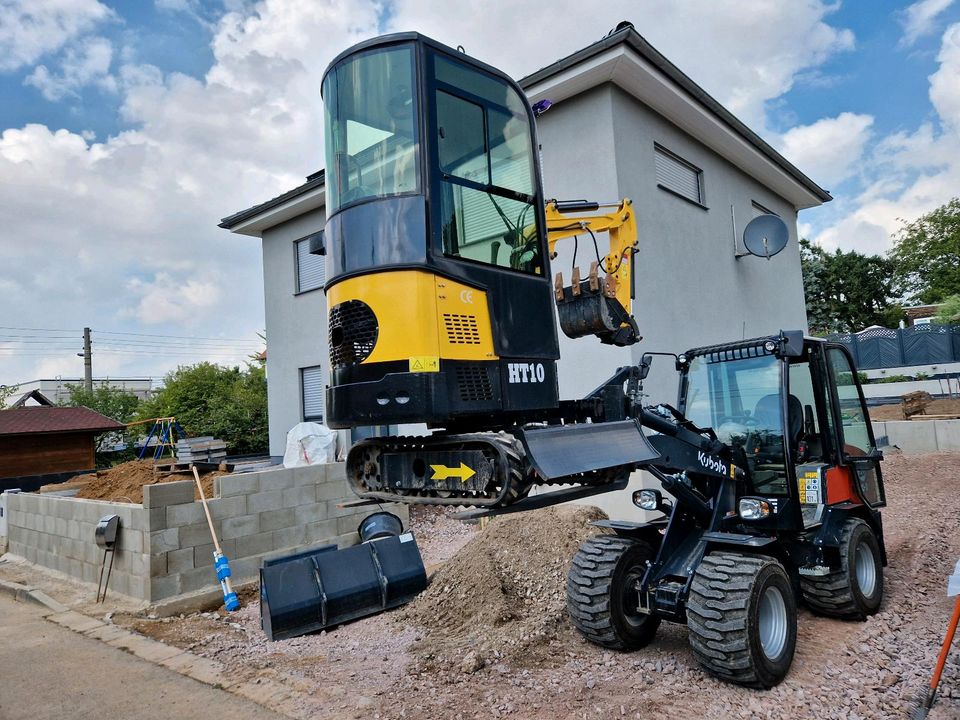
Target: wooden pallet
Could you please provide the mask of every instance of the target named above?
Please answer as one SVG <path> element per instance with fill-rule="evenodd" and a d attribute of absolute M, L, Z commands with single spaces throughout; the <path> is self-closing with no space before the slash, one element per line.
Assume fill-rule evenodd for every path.
<path fill-rule="evenodd" d="M 187 474 L 192 475 L 192 466 L 196 466 L 197 470 L 202 473 L 210 472 L 218 470 L 228 472 L 232 472 L 234 467 L 233 464 L 222 462 L 211 462 L 197 461 L 195 462 L 178 462 L 158 463 L 154 465 L 154 473 L 163 476 L 174 474 Z"/>

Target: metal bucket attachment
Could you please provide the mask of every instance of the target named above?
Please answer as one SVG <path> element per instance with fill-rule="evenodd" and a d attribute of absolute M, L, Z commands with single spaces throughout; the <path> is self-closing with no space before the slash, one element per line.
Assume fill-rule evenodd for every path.
<path fill-rule="evenodd" d="M 564 286 L 562 276 L 558 274 L 555 281 L 555 295 L 560 326 L 565 335 L 571 338 L 578 338 L 590 335 L 597 336 L 603 343 L 624 346 L 633 344 L 639 340 L 638 329 L 633 318 L 608 291 L 608 279 L 601 280 L 597 274 L 597 263 L 593 263 L 587 280 L 580 281 L 579 268 L 574 268 L 571 286 Z"/>
<path fill-rule="evenodd" d="M 261 626 L 269 640 L 285 639 L 337 625 L 401 605 L 411 600 L 427 586 L 426 572 L 413 534 L 407 534 L 384 538 L 339 550 L 332 546 L 271 560 L 260 570 Z"/>
<path fill-rule="evenodd" d="M 542 478 L 552 480 L 594 471 L 633 465 L 660 457 L 660 453 L 651 445 L 635 419 L 615 422 L 571 424 L 524 430 L 521 437 L 528 459 Z"/>
<path fill-rule="evenodd" d="M 403 531 L 403 527 L 401 519 L 393 513 L 385 512 L 377 512 L 365 517 L 358 527 L 357 531 L 361 539 L 361 542 L 366 542 L 392 536 L 399 536 Z"/>

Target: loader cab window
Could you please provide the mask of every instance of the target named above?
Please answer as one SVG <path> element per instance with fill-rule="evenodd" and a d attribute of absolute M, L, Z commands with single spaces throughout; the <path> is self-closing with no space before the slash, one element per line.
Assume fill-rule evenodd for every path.
<path fill-rule="evenodd" d="M 846 355 L 838 348 L 828 348 L 827 353 L 828 363 L 835 380 L 842 430 L 843 449 L 845 454 L 851 456 L 859 456 L 871 454 L 876 448 L 871 440 L 868 426 L 869 418 L 866 414 L 860 392 L 856 382 L 855 371 Z"/>
<path fill-rule="evenodd" d="M 713 427 L 720 441 L 743 449 L 747 457 L 755 487 L 767 494 L 787 494 L 785 455 L 785 438 L 781 408 L 781 362 L 771 354 L 732 360 L 715 360 L 708 355 L 693 358 L 687 371 L 683 403 L 685 416 L 700 427 Z"/>
<path fill-rule="evenodd" d="M 419 141 L 414 63 L 412 45 L 376 50 L 349 58 L 329 72 L 323 84 L 326 156 L 328 175 L 326 185 L 328 216 L 346 206 L 366 200 L 418 192 L 420 187 L 418 158 Z"/>
<path fill-rule="evenodd" d="M 512 87 L 503 81 L 439 55 L 434 55 L 435 138 L 438 167 L 436 186 L 440 199 L 443 252 L 448 256 L 535 274 L 543 273 L 542 250 L 537 220 L 533 146 L 525 101 Z"/>

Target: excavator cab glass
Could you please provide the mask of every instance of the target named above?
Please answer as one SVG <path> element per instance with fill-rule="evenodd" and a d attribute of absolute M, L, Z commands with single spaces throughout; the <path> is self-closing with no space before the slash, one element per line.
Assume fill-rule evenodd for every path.
<path fill-rule="evenodd" d="M 322 82 L 325 121 L 327 238 L 334 276 L 370 268 L 451 261 L 491 266 L 544 276 L 545 239 L 533 133 L 533 115 L 523 94 L 509 78 L 479 62 L 415 34 L 402 34 L 360 44 L 333 61 Z"/>

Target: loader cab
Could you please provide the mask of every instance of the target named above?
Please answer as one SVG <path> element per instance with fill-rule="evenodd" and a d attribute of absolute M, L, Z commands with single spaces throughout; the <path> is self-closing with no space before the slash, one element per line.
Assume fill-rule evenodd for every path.
<path fill-rule="evenodd" d="M 422 422 L 437 425 L 453 417 L 557 406 L 556 361 L 559 355 L 548 269 L 547 243 L 533 114 L 519 86 L 502 72 L 416 33 L 402 33 L 360 43 L 333 60 L 322 81 L 326 152 L 326 247 L 331 272 L 326 287 L 330 309 L 331 381 L 327 416 L 335 428 L 378 422 Z M 429 372 L 437 377 L 398 377 Z"/>
<path fill-rule="evenodd" d="M 771 499 L 777 514 L 764 522 L 771 527 L 808 527 L 822 521 L 827 506 L 849 502 L 875 509 L 885 504 L 878 452 L 855 368 L 845 348 L 795 333 L 786 344 L 782 336 L 690 351 L 682 356 L 679 408 L 696 426 L 713 428 L 719 440 L 734 448 L 734 462 L 745 463 L 749 473 L 743 494 Z"/>

